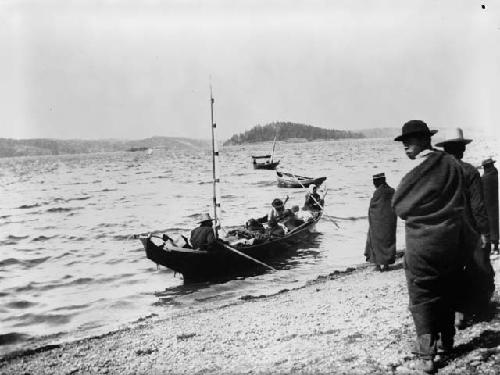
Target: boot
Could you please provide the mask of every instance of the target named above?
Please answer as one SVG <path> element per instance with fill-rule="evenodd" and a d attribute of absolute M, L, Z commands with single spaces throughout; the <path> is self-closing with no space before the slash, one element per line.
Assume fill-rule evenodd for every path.
<path fill-rule="evenodd" d="M 449 337 L 445 335 L 441 334 L 437 344 L 437 349 L 439 354 L 443 354 L 446 355 L 450 353 L 453 349 L 454 342 L 454 338 L 453 337 Z"/>
<path fill-rule="evenodd" d="M 416 359 L 410 363 L 406 366 L 409 370 L 427 373 L 428 374 L 433 374 L 437 372 L 437 367 L 435 362 L 433 359 L 426 357 L 421 357 Z"/>
<path fill-rule="evenodd" d="M 456 312 L 455 315 L 455 327 L 460 330 L 462 330 L 466 328 L 466 319 L 464 313 L 458 312 Z"/>

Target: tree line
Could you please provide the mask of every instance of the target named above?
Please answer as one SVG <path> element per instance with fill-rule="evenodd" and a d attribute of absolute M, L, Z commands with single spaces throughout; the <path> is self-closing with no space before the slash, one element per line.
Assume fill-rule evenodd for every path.
<path fill-rule="evenodd" d="M 331 129 L 326 129 L 304 124 L 288 122 L 274 122 L 263 126 L 257 125 L 251 129 L 239 134 L 235 134 L 231 138 L 224 142 L 224 145 L 229 145 L 260 142 L 267 141 L 272 141 L 276 135 L 278 140 L 284 140 L 296 138 L 309 140 L 324 139 L 364 138 L 363 134 L 351 131 Z"/>

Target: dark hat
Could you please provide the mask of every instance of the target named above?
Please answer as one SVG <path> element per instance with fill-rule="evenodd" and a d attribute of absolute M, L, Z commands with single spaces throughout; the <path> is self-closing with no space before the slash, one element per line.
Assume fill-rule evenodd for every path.
<path fill-rule="evenodd" d="M 431 136 L 437 133 L 437 130 L 429 130 L 429 129 L 426 123 L 420 120 L 410 120 L 403 125 L 402 130 L 402 134 L 394 139 L 396 141 L 402 141 L 410 136 L 416 135 L 417 134 L 421 134 Z"/>
<path fill-rule="evenodd" d="M 382 171 L 382 173 L 380 173 L 373 175 L 373 180 L 381 179 L 384 178 L 385 180 L 385 175 Z"/>
<path fill-rule="evenodd" d="M 488 164 L 492 164 L 496 162 L 496 161 L 491 158 L 489 158 L 484 160 L 483 159 L 482 165 L 483 167 Z"/>
<path fill-rule="evenodd" d="M 272 206 L 276 208 L 281 207 L 285 206 L 284 205 L 282 200 L 278 198 L 275 198 L 272 202 Z"/>
<path fill-rule="evenodd" d="M 454 128 L 456 129 L 450 130 L 454 133 L 449 138 L 444 141 L 435 144 L 435 146 L 439 147 L 443 147 L 447 144 L 454 143 L 468 144 L 468 143 L 472 142 L 472 139 L 465 139 L 463 136 L 463 130 L 460 128 Z"/>

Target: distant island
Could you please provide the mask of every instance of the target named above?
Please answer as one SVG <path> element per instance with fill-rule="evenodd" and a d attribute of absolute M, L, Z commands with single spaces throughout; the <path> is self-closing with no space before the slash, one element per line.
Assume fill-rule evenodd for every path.
<path fill-rule="evenodd" d="M 329 140 L 332 139 L 359 138 L 364 138 L 363 133 L 343 130 L 327 129 L 304 124 L 288 122 L 274 122 L 264 126 L 258 125 L 243 133 L 234 135 L 223 144 L 226 145 L 234 145 L 267 141 L 272 141 L 276 135 L 280 141 L 294 139 L 314 140 L 321 139 Z"/>
<path fill-rule="evenodd" d="M 140 140 L 119 140 L 115 139 L 97 140 L 80 140 L 38 139 L 14 139 L 0 138 L 0 157 L 28 156 L 41 155 L 52 155 L 90 153 L 102 152 L 133 151 L 146 150 L 150 148 L 174 150 L 209 148 L 211 143 L 207 140 L 201 140 L 185 138 L 165 137 L 153 137 Z"/>

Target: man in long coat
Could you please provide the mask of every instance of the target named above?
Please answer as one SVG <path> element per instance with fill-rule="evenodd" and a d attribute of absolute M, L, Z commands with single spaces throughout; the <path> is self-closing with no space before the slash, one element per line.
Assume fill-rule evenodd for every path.
<path fill-rule="evenodd" d="M 373 183 L 376 188 L 371 199 L 368 214 L 369 226 L 365 250 L 364 254 L 367 261 L 376 264 L 377 269 L 382 272 L 388 270 L 388 265 L 395 263 L 396 245 L 396 230 L 397 218 L 391 205 L 391 201 L 394 194 L 394 189 L 387 184 L 384 173 L 380 173 L 373 176 Z"/>
<path fill-rule="evenodd" d="M 468 236 L 464 235 L 464 216 L 465 194 L 462 169 L 456 160 L 450 155 L 432 148 L 430 140 L 437 130 L 431 131 L 423 121 L 411 120 L 403 125 L 401 135 L 394 139 L 404 144 L 405 152 L 409 158 L 416 161 L 417 165 L 403 177 L 394 195 L 392 203 L 397 216 L 405 221 L 405 231 L 406 247 L 404 264 L 409 294 L 409 306 L 416 329 L 419 360 L 416 363 L 417 369 L 431 374 L 436 370 L 434 359 L 437 352 L 438 340 L 444 350 L 450 350 L 453 346 L 455 332 L 454 321 L 454 305 L 456 284 L 464 267 L 464 250 Z"/>
<path fill-rule="evenodd" d="M 482 165 L 484 169 L 482 180 L 485 204 L 488 215 L 490 227 L 490 237 L 493 247 L 492 252 L 499 254 L 499 212 L 498 189 L 498 171 L 494 165 L 495 161 L 490 158 L 483 161 Z"/>
<path fill-rule="evenodd" d="M 490 260 L 490 227 L 484 201 L 482 184 L 478 170 L 472 165 L 462 160 L 466 147 L 473 140 L 464 138 L 462 129 L 456 128 L 454 136 L 436 145 L 455 157 L 463 169 L 466 194 L 466 204 L 465 208 L 466 216 L 473 229 L 470 233 L 470 242 L 476 243 L 472 253 L 467 256 L 463 277 L 462 294 L 457 302 L 457 311 L 455 324 L 459 328 L 465 327 L 466 317 L 486 312 L 495 287 L 494 280 L 494 272 Z"/>

